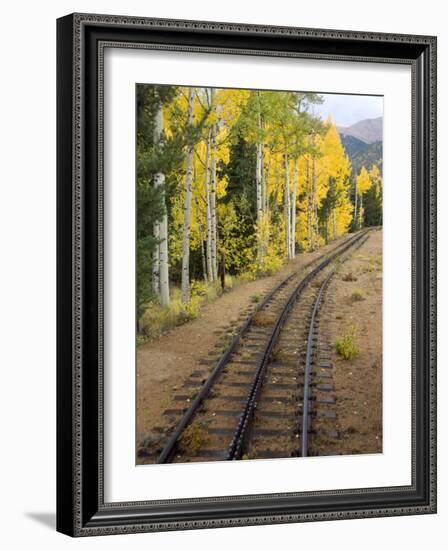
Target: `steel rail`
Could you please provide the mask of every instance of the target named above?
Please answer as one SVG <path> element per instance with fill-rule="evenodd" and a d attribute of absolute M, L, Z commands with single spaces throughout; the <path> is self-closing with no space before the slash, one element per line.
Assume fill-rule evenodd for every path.
<path fill-rule="evenodd" d="M 301 433 L 301 443 L 300 456 L 304 457 L 308 456 L 308 436 L 310 425 L 310 407 L 311 385 L 311 376 L 313 360 L 314 350 L 313 342 L 315 334 L 315 324 L 316 318 L 322 304 L 324 294 L 336 270 L 335 268 L 326 278 L 320 288 L 317 296 L 313 304 L 313 308 L 309 327 L 306 350 L 306 355 L 304 373 L 304 388 L 302 414 Z M 364 244 L 368 238 L 367 234 L 357 245 L 355 251 Z M 342 263 L 348 259 L 347 257 Z"/>
<path fill-rule="evenodd" d="M 285 322 L 294 303 L 303 290 L 317 274 L 330 264 L 334 260 L 350 248 L 365 236 L 365 231 L 358 235 L 352 239 L 336 252 L 332 254 L 312 271 L 300 282 L 292 293 L 279 316 L 269 339 L 262 355 L 261 361 L 255 374 L 244 409 L 241 416 L 230 445 L 227 460 L 239 460 L 243 453 L 245 445 L 250 436 L 250 427 L 251 421 L 262 385 L 267 365 Z"/>
<path fill-rule="evenodd" d="M 172 459 L 179 437 L 191 422 L 202 402 L 206 398 L 215 382 L 223 369 L 227 364 L 235 351 L 241 340 L 251 326 L 254 315 L 267 305 L 277 292 L 292 279 L 297 276 L 297 272 L 293 272 L 272 289 L 246 320 L 232 339 L 229 345 L 208 377 L 175 428 L 158 457 L 156 463 L 167 463 Z M 356 235 L 345 241 L 337 246 L 331 251 L 330 255 L 331 259 L 335 253 L 342 248 L 347 247 L 349 243 L 354 244 L 364 233 L 360 235 Z M 302 269 L 307 269 L 325 256 L 325 253 L 307 263 Z"/>
<path fill-rule="evenodd" d="M 330 281 L 334 274 L 335 270 L 333 270 L 326 278 L 322 285 L 314 302 L 309 328 L 307 341 L 305 367 L 304 372 L 304 389 L 302 415 L 301 446 L 301 456 L 306 458 L 308 451 L 309 408 L 311 374 L 314 351 L 313 341 L 316 318 L 321 305 L 324 293 L 330 282 Z"/>

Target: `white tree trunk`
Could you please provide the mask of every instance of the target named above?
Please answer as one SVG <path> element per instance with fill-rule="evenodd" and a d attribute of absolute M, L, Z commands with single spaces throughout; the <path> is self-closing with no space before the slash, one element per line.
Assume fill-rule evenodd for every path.
<path fill-rule="evenodd" d="M 217 183 L 216 178 L 216 124 L 213 124 L 211 132 L 211 167 L 210 182 L 211 186 L 210 195 L 211 221 L 211 249 L 212 279 L 213 281 L 217 280 L 217 226 L 216 203 L 216 187 Z"/>
<path fill-rule="evenodd" d="M 288 259 L 291 259 L 291 247 L 290 242 L 291 238 L 290 217 L 290 200 L 289 177 L 289 167 L 288 156 L 287 151 L 285 151 L 284 158 L 285 167 L 284 188 L 284 205 L 285 227 L 285 233 L 286 247 Z"/>
<path fill-rule="evenodd" d="M 169 307 L 169 268 L 168 245 L 168 221 L 166 209 L 164 185 L 165 185 L 165 176 L 162 172 L 155 173 L 154 184 L 155 187 L 162 187 L 162 198 L 164 213 L 161 221 L 155 225 L 154 231 L 157 236 L 159 243 L 154 254 L 153 265 L 153 288 L 157 290 L 157 294 L 159 294 L 161 306 Z M 158 106 L 155 118 L 154 139 L 154 143 L 158 144 L 163 136 L 163 129 L 164 125 L 163 116 L 163 108 L 160 100 Z"/>
<path fill-rule="evenodd" d="M 316 160 L 315 153 L 313 153 L 312 162 L 312 211 L 314 220 L 313 221 L 313 250 L 319 248 L 319 229 L 318 225 L 317 204 L 316 198 L 317 188 L 316 168 L 315 161 Z"/>
<path fill-rule="evenodd" d="M 262 144 L 260 138 L 257 138 L 256 149 L 256 189 L 257 211 L 257 224 L 259 224 L 261 220 L 262 214 L 262 172 L 263 168 L 262 153 Z M 257 126 L 260 131 L 261 129 L 261 116 L 260 95 L 258 91 L 259 112 L 258 113 Z"/>
<path fill-rule="evenodd" d="M 261 186 L 261 215 L 262 219 L 265 212 L 265 184 L 266 184 L 265 180 L 264 157 L 264 145 L 262 142 L 260 145 L 260 164 Z"/>
<path fill-rule="evenodd" d="M 181 284 L 182 302 L 187 303 L 190 298 L 189 269 L 190 235 L 191 228 L 190 221 L 192 192 L 193 176 L 193 158 L 194 146 L 192 136 L 189 134 L 188 139 L 186 159 L 185 205 L 184 210 L 183 238 L 182 251 L 182 271 Z M 189 88 L 187 129 L 190 133 L 193 125 L 194 92 L 194 88 Z"/>
<path fill-rule="evenodd" d="M 263 213 L 263 184 L 264 176 L 263 172 L 264 168 L 263 149 L 263 144 L 260 136 L 257 138 L 256 149 L 256 209 L 258 237 L 257 247 L 258 259 L 259 264 L 262 264 L 264 259 L 264 244 L 262 241 L 262 235 L 263 231 L 262 227 Z M 257 92 L 258 104 L 258 110 L 257 127 L 261 132 L 262 128 L 261 101 L 260 96 L 260 92 Z"/>
<path fill-rule="evenodd" d="M 312 233 L 312 218 L 311 213 L 312 209 L 311 198 L 311 185 L 309 163 L 309 156 L 307 156 L 306 163 L 306 183 L 307 205 L 307 229 L 308 251 L 313 250 Z"/>
<path fill-rule="evenodd" d="M 337 220 L 336 209 L 334 209 L 333 212 L 333 240 L 337 238 Z"/>
<path fill-rule="evenodd" d="M 211 130 L 209 130 L 207 138 L 206 153 L 205 178 L 204 187 L 206 207 L 206 251 L 207 273 L 208 280 L 213 280 L 212 267 L 212 228 L 211 219 L 210 196 L 210 150 Z"/>
<path fill-rule="evenodd" d="M 291 210 L 291 259 L 295 258 L 295 252 L 296 230 L 296 210 L 297 194 L 298 172 L 298 160 L 296 157 L 294 160 L 293 182 L 293 186 Z"/>
<path fill-rule="evenodd" d="M 257 206 L 256 204 L 257 212 L 257 224 L 258 240 L 257 244 L 258 254 L 258 262 L 262 264 L 263 258 L 263 245 L 261 239 L 261 232 L 263 212 L 262 187 L 262 172 L 263 168 L 262 153 L 262 144 L 257 142 L 256 147 L 256 196 Z"/>
<path fill-rule="evenodd" d="M 356 178 L 355 180 L 355 198 L 354 217 L 354 229 L 357 230 L 358 228 L 358 217 L 357 208 L 357 197 L 358 199 L 357 187 Z"/>
<path fill-rule="evenodd" d="M 263 211 L 266 213 L 268 210 L 268 194 L 269 196 L 268 189 L 269 181 L 271 165 L 272 155 L 272 151 L 270 151 L 266 169 L 265 174 L 263 180 L 264 185 L 263 186 L 264 191 L 263 198 Z"/>
<path fill-rule="evenodd" d="M 360 194 L 360 199 L 359 218 L 359 226 L 360 228 L 363 227 L 364 220 L 363 219 L 363 196 L 361 192 Z"/>
<path fill-rule="evenodd" d="M 262 206 L 262 193 L 261 184 L 262 180 L 261 175 L 261 144 L 257 142 L 256 151 L 256 189 L 257 211 L 257 224 L 261 220 Z"/>

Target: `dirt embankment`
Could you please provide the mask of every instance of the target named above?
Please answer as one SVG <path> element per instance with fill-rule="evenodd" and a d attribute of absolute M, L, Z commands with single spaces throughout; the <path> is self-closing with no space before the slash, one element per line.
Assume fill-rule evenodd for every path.
<path fill-rule="evenodd" d="M 337 272 L 330 286 L 332 305 L 326 312 L 324 307 L 321 326 L 328 336 L 331 343 L 331 358 L 334 366 L 333 375 L 336 397 L 335 411 L 337 415 L 338 440 L 332 443 L 332 453 L 328 448 L 324 454 L 353 454 L 382 452 L 382 231 L 372 231 L 367 242 L 346 261 Z M 347 350 L 352 342 L 359 353 L 356 357 L 344 360 L 335 350 L 336 343 L 348 335 Z"/>

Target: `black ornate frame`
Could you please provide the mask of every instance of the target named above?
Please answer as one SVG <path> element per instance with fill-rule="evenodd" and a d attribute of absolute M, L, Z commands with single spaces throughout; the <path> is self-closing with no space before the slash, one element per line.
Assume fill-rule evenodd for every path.
<path fill-rule="evenodd" d="M 189 21 L 168 20 L 85 14 L 72 14 L 57 21 L 58 162 L 57 169 L 58 191 L 58 362 L 57 529 L 69 535 L 80 536 L 292 522 L 432 513 L 436 511 L 436 126 L 436 37 Z M 103 252 L 102 107 L 103 51 L 109 46 L 131 48 L 151 48 L 175 50 L 408 64 L 412 67 L 412 118 L 413 132 L 412 155 L 412 251 L 412 342 L 413 406 L 412 485 L 403 487 L 240 496 L 140 502 L 106 503 L 103 496 L 102 397 L 103 370 L 102 357 L 102 256 Z"/>

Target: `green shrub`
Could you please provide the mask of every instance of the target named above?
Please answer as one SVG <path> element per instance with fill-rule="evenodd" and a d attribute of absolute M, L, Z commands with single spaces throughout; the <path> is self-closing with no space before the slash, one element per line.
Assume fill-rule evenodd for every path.
<path fill-rule="evenodd" d="M 341 357 L 345 360 L 351 360 L 357 357 L 360 351 L 355 338 L 355 332 L 356 332 L 354 327 L 350 327 L 336 342 L 335 345 L 336 351 L 340 357 Z"/>
<path fill-rule="evenodd" d="M 136 345 L 138 346 L 146 342 L 147 340 L 147 338 L 143 335 L 138 334 L 136 338 Z"/>
<path fill-rule="evenodd" d="M 283 261 L 281 257 L 274 254 L 268 254 L 264 260 L 263 264 L 257 267 L 258 275 L 264 276 L 273 274 L 277 272 L 283 265 Z"/>
<path fill-rule="evenodd" d="M 359 302 L 365 300 L 365 297 L 362 291 L 360 290 L 355 290 L 351 295 L 351 301 L 354 302 Z"/>

